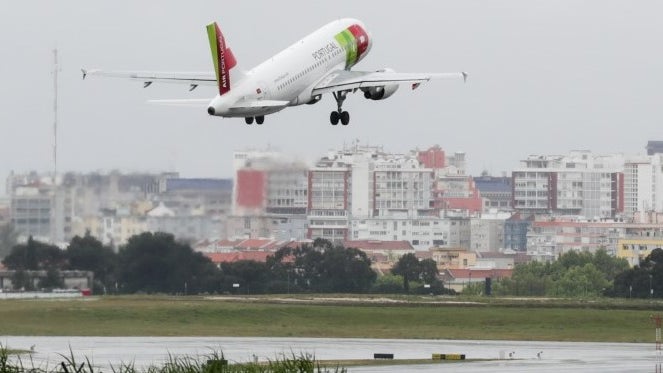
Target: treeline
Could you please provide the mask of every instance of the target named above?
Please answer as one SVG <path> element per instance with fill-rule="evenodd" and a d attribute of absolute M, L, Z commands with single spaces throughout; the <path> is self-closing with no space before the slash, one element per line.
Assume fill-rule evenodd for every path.
<path fill-rule="evenodd" d="M 432 259 L 418 260 L 413 253 L 401 257 L 389 272 L 378 275 L 371 267 L 371 261 L 362 250 L 333 245 L 329 240 L 317 239 L 311 244 L 294 248 L 284 247 L 268 257 L 266 262 L 242 261 L 223 263 L 218 267 L 207 257 L 193 250 L 188 244 L 176 241 L 173 235 L 165 233 L 144 233 L 134 236 L 116 252 L 87 233 L 84 237 L 74 237 L 65 250 L 30 238 L 26 243 L 14 245 L 2 262 L 9 270 L 15 270 L 12 282 L 15 289 L 31 290 L 60 288 L 64 286 L 60 270 L 82 270 L 94 272 L 94 294 L 125 294 L 140 293 L 195 294 L 330 293 L 385 293 L 448 294 L 453 292 L 445 288 L 438 274 L 436 263 Z M 570 251 L 551 263 L 532 262 L 515 266 L 512 277 L 493 281 L 492 294 L 508 296 L 588 297 L 592 296 L 649 297 L 663 298 L 663 250 L 657 248 L 638 266 L 630 268 L 625 260 L 612 257 L 603 249 L 591 253 Z M 466 286 L 464 293 L 479 294 L 483 292 L 483 284 L 476 283 Z M 31 271 L 44 270 L 46 274 L 36 285 L 30 275 Z"/>
<path fill-rule="evenodd" d="M 131 293 L 197 294 L 206 293 L 291 293 L 306 292 L 324 293 L 328 292 L 361 293 L 376 291 L 403 292 L 402 277 L 394 276 L 390 278 L 397 285 L 384 287 L 384 282 L 376 282 L 377 275 L 371 268 L 371 262 L 364 252 L 357 249 L 333 245 L 329 241 L 320 239 L 297 248 L 282 248 L 269 257 L 266 263 L 251 261 L 239 261 L 231 263 L 223 263 L 218 267 L 202 254 L 194 251 L 189 245 L 176 241 L 173 235 L 165 233 L 144 233 L 131 237 L 126 245 L 121 246 L 117 253 L 88 233 L 83 237 L 74 237 L 65 250 L 31 239 L 24 244 L 16 244 L 2 262 L 9 269 L 16 271 L 12 280 L 15 289 L 30 290 L 59 288 L 64 286 L 60 270 L 83 270 L 95 272 L 93 290 L 96 294 Z M 28 273 L 37 270 L 47 271 L 47 276 L 35 285 Z"/>
<path fill-rule="evenodd" d="M 532 262 L 516 265 L 511 278 L 506 278 L 493 282 L 493 295 L 568 297 L 587 297 L 609 295 L 623 296 L 623 294 L 615 292 L 615 288 L 619 282 L 618 278 L 631 271 L 626 260 L 610 256 L 604 249 L 599 249 L 594 253 L 570 251 L 559 256 L 557 260 L 551 263 Z M 479 293 L 482 289 L 477 284 L 469 292 Z"/>

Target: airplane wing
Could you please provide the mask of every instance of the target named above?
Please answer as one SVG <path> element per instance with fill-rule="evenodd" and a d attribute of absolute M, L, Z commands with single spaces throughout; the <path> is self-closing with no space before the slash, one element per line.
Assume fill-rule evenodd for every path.
<path fill-rule="evenodd" d="M 412 84 L 412 89 L 416 89 L 419 85 L 432 79 L 462 79 L 466 81 L 468 75 L 464 72 L 456 73 L 400 73 L 389 71 L 377 71 L 373 72 L 357 71 L 337 70 L 329 74 L 320 81 L 313 90 L 311 94 L 315 95 L 340 91 L 397 84 Z"/>
<path fill-rule="evenodd" d="M 200 72 L 142 72 L 120 71 L 110 71 L 81 69 L 84 79 L 88 76 L 96 76 L 118 78 L 122 78 L 141 81 L 145 87 L 150 86 L 153 82 L 187 84 L 190 86 L 189 90 L 192 90 L 201 85 L 217 86 L 217 82 L 214 73 Z"/>

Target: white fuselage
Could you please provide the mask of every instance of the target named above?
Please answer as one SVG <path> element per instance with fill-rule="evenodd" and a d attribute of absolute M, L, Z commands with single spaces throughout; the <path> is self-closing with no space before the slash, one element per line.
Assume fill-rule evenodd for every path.
<path fill-rule="evenodd" d="M 341 43 L 338 39 L 338 34 L 354 25 L 359 25 L 362 31 L 367 30 L 361 21 L 354 19 L 341 19 L 325 25 L 249 71 L 239 79 L 231 72 L 231 90 L 223 95 L 217 95 L 209 105 L 215 109 L 215 115 L 225 117 L 242 117 L 266 115 L 282 110 L 285 106 L 277 106 L 273 105 L 262 107 L 258 105 L 242 106 L 241 102 L 273 102 L 280 101 L 287 102 L 286 106 L 293 106 L 314 102 L 317 98 L 312 96 L 313 88 L 332 71 L 337 70 L 349 69 L 366 55 L 372 46 L 372 38 L 366 33 L 363 53 L 357 53 L 355 44 Z M 348 57 L 353 53 L 357 55 L 354 59 Z M 350 49 L 355 48 L 354 52 Z"/>

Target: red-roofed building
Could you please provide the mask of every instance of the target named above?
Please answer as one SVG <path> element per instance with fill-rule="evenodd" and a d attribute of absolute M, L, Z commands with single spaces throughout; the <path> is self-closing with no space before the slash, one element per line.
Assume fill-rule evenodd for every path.
<path fill-rule="evenodd" d="M 220 266 L 221 263 L 231 263 L 244 260 L 250 260 L 258 262 L 266 262 L 268 256 L 273 255 L 273 252 L 261 251 L 237 251 L 235 252 L 213 253 L 205 253 L 204 255 L 210 259 L 215 265 Z"/>
<path fill-rule="evenodd" d="M 513 271 L 512 269 L 446 269 L 442 275 L 445 286 L 458 292 L 462 292 L 465 286 L 471 283 L 475 283 L 477 282 L 484 283 L 486 278 L 490 278 L 494 280 L 505 278 L 511 278 Z"/>
<path fill-rule="evenodd" d="M 272 244 L 275 241 L 271 239 L 247 239 L 239 242 L 235 247 L 240 250 L 263 250 Z"/>
<path fill-rule="evenodd" d="M 444 150 L 438 145 L 436 145 L 424 151 L 418 151 L 417 155 L 417 159 L 422 163 L 424 167 L 434 169 L 436 170 L 446 168 L 446 158 Z"/>
<path fill-rule="evenodd" d="M 471 214 L 480 213 L 483 208 L 483 201 L 480 193 L 471 176 L 459 175 L 440 177 L 437 181 L 436 190 L 434 191 L 435 199 L 435 208 L 442 210 L 458 210 L 467 211 Z"/>
<path fill-rule="evenodd" d="M 219 240 L 209 241 L 205 240 L 196 244 L 194 247 L 194 250 L 200 252 L 207 252 L 211 253 L 220 252 L 225 252 L 233 250 L 242 240 Z"/>
<path fill-rule="evenodd" d="M 475 265 L 477 256 L 476 252 L 458 248 L 431 248 L 429 251 L 431 257 L 437 264 L 438 268 L 442 270 L 450 268 L 465 268 Z"/>
<path fill-rule="evenodd" d="M 259 251 L 270 252 L 274 252 L 284 247 L 295 248 L 305 244 L 311 244 L 313 240 L 288 241 L 268 239 L 246 239 L 244 240 L 218 240 L 210 242 L 206 241 L 197 244 L 194 249 L 199 252 L 208 253 L 224 253 L 247 252 L 254 252 Z"/>
<path fill-rule="evenodd" d="M 375 260 L 379 258 L 384 258 L 391 262 L 395 262 L 402 256 L 410 253 L 414 254 L 416 249 L 407 241 L 388 241 L 366 240 L 356 240 L 354 241 L 345 241 L 344 247 L 349 248 L 355 248 L 365 252 L 370 259 Z M 381 254 L 379 256 L 375 254 Z"/>

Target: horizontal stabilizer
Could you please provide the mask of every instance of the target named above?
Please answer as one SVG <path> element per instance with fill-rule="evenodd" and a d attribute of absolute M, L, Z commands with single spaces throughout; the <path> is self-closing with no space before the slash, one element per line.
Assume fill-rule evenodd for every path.
<path fill-rule="evenodd" d="M 160 99 L 158 100 L 148 100 L 147 102 L 151 104 L 170 106 L 189 107 L 203 108 L 209 106 L 210 99 Z"/>
<path fill-rule="evenodd" d="M 233 105 L 230 109 L 237 109 L 258 108 L 281 107 L 286 107 L 289 103 L 289 101 L 271 100 L 254 100 L 252 101 L 241 101 Z"/>
<path fill-rule="evenodd" d="M 216 80 L 213 73 L 199 72 L 161 72 L 139 71 L 107 71 L 95 69 L 86 69 L 81 69 L 83 76 L 83 80 L 87 77 L 94 76 L 116 78 L 122 78 L 136 80 L 143 82 L 144 87 L 149 87 L 153 82 L 166 83 L 188 84 L 191 87 L 196 87 L 199 85 L 216 86 Z"/>

